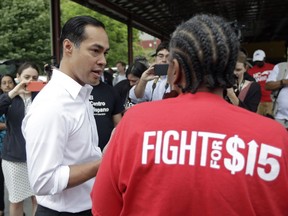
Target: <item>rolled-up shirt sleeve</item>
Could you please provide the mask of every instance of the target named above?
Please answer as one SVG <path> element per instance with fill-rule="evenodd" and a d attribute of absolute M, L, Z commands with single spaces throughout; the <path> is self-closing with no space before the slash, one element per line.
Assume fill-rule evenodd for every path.
<path fill-rule="evenodd" d="M 269 74 L 268 79 L 267 77 L 266 83 L 269 82 L 273 81 L 277 81 L 277 77 L 279 72 L 279 68 L 278 65 L 275 65 L 273 69 Z"/>
<path fill-rule="evenodd" d="M 45 114 L 36 110 L 34 111 L 32 116 L 30 111 L 22 122 L 22 131 L 26 141 L 26 147 L 27 161 L 29 181 L 33 190 L 36 195 L 56 194 L 62 192 L 67 186 L 69 178 L 69 171 L 70 173 L 69 165 L 64 160 L 65 146 L 67 142 L 67 119 L 61 114 L 61 110 L 54 109 L 49 111 L 47 109 Z"/>

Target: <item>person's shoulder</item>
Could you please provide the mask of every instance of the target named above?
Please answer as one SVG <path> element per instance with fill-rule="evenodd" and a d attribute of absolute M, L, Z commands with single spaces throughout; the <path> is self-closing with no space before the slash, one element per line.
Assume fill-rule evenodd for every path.
<path fill-rule="evenodd" d="M 125 80 L 122 80 L 115 85 L 114 88 L 117 88 L 115 89 L 120 88 L 123 86 L 129 85 L 129 80 L 127 79 L 123 79 Z"/>
<path fill-rule="evenodd" d="M 261 88 L 259 83 L 255 81 L 249 81 L 251 84 L 251 88 Z"/>
<path fill-rule="evenodd" d="M 99 85 L 103 87 L 104 88 L 109 89 L 113 89 L 113 86 L 110 85 L 106 83 L 101 81 Z"/>
<path fill-rule="evenodd" d="M 113 75 L 106 71 L 103 72 L 103 73 L 105 77 L 113 78 Z"/>
<path fill-rule="evenodd" d="M 92 87 L 92 89 L 93 87 L 92 92 L 94 91 L 97 91 L 103 89 L 107 89 L 114 88 L 112 86 L 102 81 L 99 81 L 101 82 L 97 85 L 93 85 Z"/>
<path fill-rule="evenodd" d="M 111 97 L 110 99 L 117 97 L 118 97 L 119 94 L 116 88 L 115 87 L 103 82 L 100 82 L 102 83 L 98 86 L 101 88 L 97 89 L 93 89 L 94 93 L 96 91 L 106 92 L 105 93 L 109 98 L 109 94 Z"/>
<path fill-rule="evenodd" d="M 93 88 L 90 94 L 94 96 L 95 97 L 97 97 L 101 95 L 111 95 L 111 92 L 115 91 L 114 90 L 114 88 L 108 84 L 105 83 L 101 81 L 98 85 L 92 86 Z"/>
<path fill-rule="evenodd" d="M 251 81 L 255 81 L 254 77 L 250 74 L 247 72 L 245 72 L 244 75 L 244 79 L 247 80 Z"/>
<path fill-rule="evenodd" d="M 285 74 L 288 68 L 288 62 L 283 62 L 276 64 L 273 69 L 274 72 L 280 72 Z"/>
<path fill-rule="evenodd" d="M 254 66 L 248 69 L 247 73 L 250 75 L 251 75 L 259 70 L 258 69 L 258 68 L 255 64 Z"/>
<path fill-rule="evenodd" d="M 271 118 L 263 116 L 257 113 L 249 112 L 249 116 L 247 115 L 246 117 L 247 121 L 251 122 L 251 125 L 253 125 L 253 129 L 254 129 L 256 133 L 257 129 L 259 131 L 263 134 L 272 134 L 274 133 L 279 135 L 278 132 L 282 131 L 282 133 L 285 132 L 284 134 L 288 135 L 286 129 L 279 123 L 275 120 Z"/>

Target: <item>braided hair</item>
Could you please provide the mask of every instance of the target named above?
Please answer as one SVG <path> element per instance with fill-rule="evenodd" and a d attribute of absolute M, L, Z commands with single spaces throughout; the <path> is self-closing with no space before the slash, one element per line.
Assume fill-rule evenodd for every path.
<path fill-rule="evenodd" d="M 237 56 L 239 49 L 239 42 L 235 33 L 231 26 L 223 18 L 213 15 L 206 15 L 202 14 L 200 15 L 196 15 L 189 20 L 178 26 L 172 35 L 170 42 L 170 54 L 172 59 L 176 59 L 179 63 L 184 72 L 186 82 L 186 86 L 178 86 L 182 89 L 182 93 L 187 92 L 195 93 L 200 85 L 204 84 L 208 88 L 212 90 L 219 87 L 228 88 L 234 84 L 234 79 L 233 72 L 236 64 Z"/>

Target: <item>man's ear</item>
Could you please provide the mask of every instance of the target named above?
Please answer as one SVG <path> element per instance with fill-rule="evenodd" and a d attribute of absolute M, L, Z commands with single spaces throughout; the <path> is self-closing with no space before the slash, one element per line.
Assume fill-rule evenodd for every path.
<path fill-rule="evenodd" d="M 65 53 L 67 55 L 71 55 L 73 50 L 73 44 L 69 39 L 65 39 L 63 42 L 63 54 Z"/>

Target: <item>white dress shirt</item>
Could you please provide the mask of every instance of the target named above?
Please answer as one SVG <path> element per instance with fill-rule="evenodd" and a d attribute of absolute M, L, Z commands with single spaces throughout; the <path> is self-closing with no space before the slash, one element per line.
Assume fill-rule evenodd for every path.
<path fill-rule="evenodd" d="M 137 98 L 135 94 L 135 89 L 136 85 L 131 88 L 129 92 L 129 97 L 134 104 L 142 102 L 149 101 L 161 100 L 163 97 L 164 93 L 169 92 L 170 92 L 170 87 L 167 83 L 167 76 L 162 76 L 157 80 L 152 80 L 148 81 L 145 89 L 144 94 L 142 98 Z"/>
<path fill-rule="evenodd" d="M 82 86 L 65 74 L 57 70 L 53 70 L 53 75 L 51 80 L 39 93 L 34 100 L 22 124 L 22 131 L 26 141 L 27 160 L 29 180 L 33 190 L 37 195 L 37 202 L 41 205 L 60 212 L 80 212 L 91 208 L 90 194 L 95 178 L 91 179 L 80 185 L 72 188 L 66 189 L 68 182 L 70 169 L 67 165 L 81 164 L 90 161 L 94 161 L 100 159 L 102 155 L 100 148 L 98 146 L 98 137 L 96 125 L 91 104 L 88 99 L 93 87 L 89 85 Z"/>
<path fill-rule="evenodd" d="M 122 75 L 124 74 L 117 74 L 113 79 L 113 86 L 114 86 L 121 81 L 127 79 L 126 74 Z"/>
<path fill-rule="evenodd" d="M 284 119 L 288 120 L 288 99 L 287 101 L 288 95 L 288 86 L 286 86 L 282 88 L 278 96 L 276 101 L 277 105 L 277 111 L 275 115 L 275 119 Z M 278 78 L 279 69 L 278 65 L 275 65 L 275 66 L 273 69 L 270 73 L 266 81 L 266 82 L 273 81 L 280 81 L 276 79 Z M 287 73 L 286 77 L 280 78 L 281 79 L 288 79 L 288 75 Z"/>

